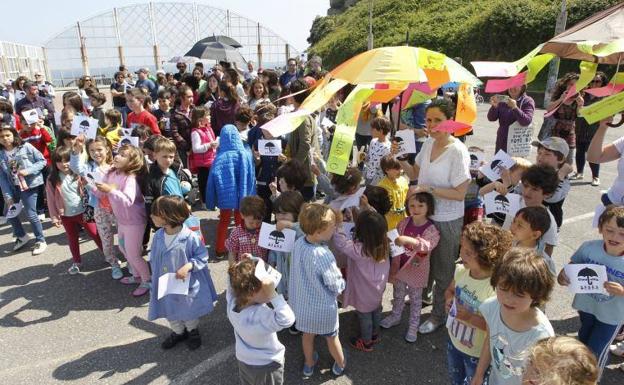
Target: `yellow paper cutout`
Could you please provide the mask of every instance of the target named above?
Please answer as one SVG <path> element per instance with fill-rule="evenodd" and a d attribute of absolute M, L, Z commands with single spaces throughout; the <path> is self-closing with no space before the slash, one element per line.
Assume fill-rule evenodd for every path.
<path fill-rule="evenodd" d="M 312 112 L 316 111 L 320 109 L 330 100 L 332 96 L 347 84 L 347 82 L 343 80 L 339 79 L 335 79 L 328 83 L 322 83 L 316 88 L 312 92 L 303 102 L 301 105 L 301 108 Z"/>
<path fill-rule="evenodd" d="M 598 63 L 595 63 L 583 61 L 580 64 L 580 73 L 579 78 L 576 83 L 576 91 L 581 90 L 584 88 L 594 79 L 598 65 Z"/>
<path fill-rule="evenodd" d="M 445 64 L 445 60 L 446 56 L 444 54 L 437 52 L 428 50 L 423 48 L 418 48 L 418 64 L 421 69 L 426 70 L 424 69 L 431 70 L 442 71 L 446 68 Z"/>
<path fill-rule="evenodd" d="M 475 121 L 477 117 L 477 110 L 473 87 L 465 83 L 461 83 L 458 88 L 457 98 L 458 97 L 456 114 L 455 121 L 467 124 L 472 126 Z M 459 133 L 459 137 L 464 134 Z M 471 131 L 468 128 L 467 131 Z"/>
<path fill-rule="evenodd" d="M 548 53 L 546 54 L 539 55 L 530 59 L 526 65 L 528 69 L 527 73 L 527 77 L 524 84 L 532 83 L 530 82 L 534 81 L 537 75 L 543 68 L 547 64 L 556 56 L 553 54 Z"/>
<path fill-rule="evenodd" d="M 579 110 L 579 115 L 585 118 L 588 123 L 592 124 L 615 114 L 623 110 L 624 110 L 624 92 L 620 92 L 620 93 L 607 97 L 597 102 L 583 108 Z"/>

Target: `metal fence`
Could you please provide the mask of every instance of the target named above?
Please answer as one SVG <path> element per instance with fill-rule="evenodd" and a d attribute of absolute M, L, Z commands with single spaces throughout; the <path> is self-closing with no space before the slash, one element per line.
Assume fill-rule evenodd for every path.
<path fill-rule="evenodd" d="M 268 68 L 284 65 L 288 57 L 300 55 L 298 51 L 289 45 L 287 41 L 259 23 L 230 11 L 202 4 L 190 3 L 159 2 L 133 5 L 113 9 L 76 23 L 55 36 L 44 44 L 51 71 L 51 80 L 58 86 L 71 86 L 82 74 L 88 74 L 96 78 L 110 78 L 121 63 L 132 69 L 147 67 L 153 70 L 157 69 L 174 70 L 175 64 L 167 62 L 174 56 L 182 56 L 200 39 L 215 35 L 225 35 L 237 40 L 242 46 L 239 50 L 245 59 L 255 61 L 257 66 Z"/>
<path fill-rule="evenodd" d="M 24 75 L 30 79 L 34 79 L 34 72 L 40 72 L 46 74 L 46 78 L 50 79 L 50 74 L 48 70 L 44 48 L 40 47 L 21 44 L 12 42 L 0 41 L 0 82 L 4 83 L 8 79 L 15 79 L 19 76 Z"/>

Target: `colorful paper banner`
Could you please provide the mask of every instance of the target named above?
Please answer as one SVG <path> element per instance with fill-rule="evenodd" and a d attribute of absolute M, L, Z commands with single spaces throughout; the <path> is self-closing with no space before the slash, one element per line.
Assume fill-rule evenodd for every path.
<path fill-rule="evenodd" d="M 455 120 L 457 122 L 464 123 L 468 125 L 472 126 L 475 121 L 477 117 L 477 110 L 473 87 L 469 85 L 464 83 L 460 83 L 458 90 L 458 99 Z M 462 135 L 466 133 L 461 133 Z"/>
<path fill-rule="evenodd" d="M 527 73 L 526 71 L 507 79 L 494 79 L 488 80 L 485 90 L 486 93 L 496 93 L 503 92 L 513 87 L 520 87 L 524 85 L 527 77 Z"/>
<path fill-rule="evenodd" d="M 620 92 L 620 93 L 607 97 L 598 102 L 592 104 L 588 106 L 581 108 L 579 112 L 580 116 L 584 117 L 589 124 L 592 124 L 615 114 L 623 110 L 624 110 L 624 92 Z"/>
<path fill-rule="evenodd" d="M 586 89 L 585 92 L 594 96 L 599 97 L 604 97 L 613 95 L 618 93 L 624 90 L 624 84 L 616 84 L 610 83 L 607 85 L 602 87 Z"/>

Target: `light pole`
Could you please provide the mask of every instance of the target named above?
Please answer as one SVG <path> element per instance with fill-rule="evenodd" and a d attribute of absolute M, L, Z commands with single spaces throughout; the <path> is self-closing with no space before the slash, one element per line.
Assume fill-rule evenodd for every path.
<path fill-rule="evenodd" d="M 372 21 L 373 0 L 369 0 L 369 25 L 368 42 L 368 46 L 367 44 L 368 50 L 374 49 L 373 48 L 373 41 L 372 22 Z"/>
<path fill-rule="evenodd" d="M 544 98 L 544 107 L 545 109 L 550 102 L 551 94 L 552 94 L 551 90 L 553 89 L 558 77 L 558 73 L 559 69 L 560 61 L 559 57 L 555 57 L 550 63 L 545 93 Z M 561 5 L 560 12 L 556 20 L 555 33 L 555 37 L 565 30 L 567 19 L 567 5 L 566 0 L 562 0 Z"/>

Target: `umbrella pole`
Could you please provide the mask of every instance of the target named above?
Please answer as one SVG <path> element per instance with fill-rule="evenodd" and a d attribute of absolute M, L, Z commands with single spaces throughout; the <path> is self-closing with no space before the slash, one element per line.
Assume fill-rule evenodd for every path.
<path fill-rule="evenodd" d="M 394 137 L 397 130 L 398 131 L 399 129 L 401 117 L 400 115 L 401 113 L 401 109 L 403 97 L 404 92 L 402 91 L 399 95 L 399 105 L 396 122 L 393 122 L 392 137 Z M 393 117 L 392 110 L 391 108 L 391 117 Z"/>

